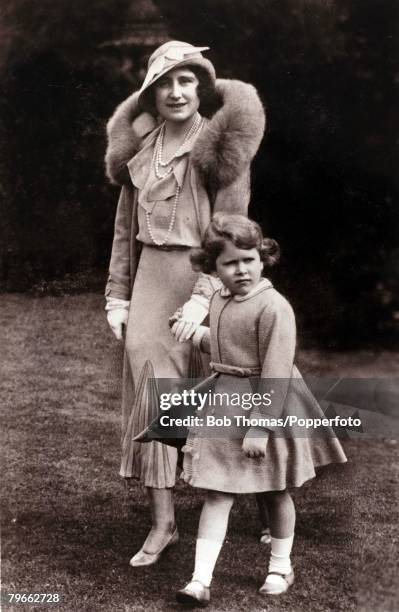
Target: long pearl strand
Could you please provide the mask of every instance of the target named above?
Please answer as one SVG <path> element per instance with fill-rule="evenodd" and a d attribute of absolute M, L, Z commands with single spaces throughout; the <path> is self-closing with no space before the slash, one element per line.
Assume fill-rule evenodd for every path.
<path fill-rule="evenodd" d="M 186 133 L 182 143 L 168 162 L 164 162 L 162 159 L 164 134 L 165 130 L 165 122 L 162 126 L 157 139 L 154 150 L 154 166 L 156 177 L 159 179 L 164 178 L 170 174 L 175 167 L 170 165 L 172 161 L 179 156 L 181 150 L 188 140 L 190 140 L 195 134 L 201 130 L 203 123 L 203 119 L 198 113 L 196 118 Z M 154 234 L 151 226 L 150 217 L 151 214 L 147 210 L 145 214 L 148 233 L 153 243 L 157 246 L 163 246 L 167 244 L 169 240 L 175 224 L 177 208 L 179 200 L 181 189 L 180 185 L 177 185 L 176 193 L 174 199 L 170 220 L 165 238 L 161 241 L 157 240 Z M 160 171 L 160 167 L 169 167 L 163 175 Z"/>
<path fill-rule="evenodd" d="M 180 194 L 181 188 L 178 184 L 177 188 L 172 209 L 171 216 L 166 236 L 164 240 L 160 241 L 156 239 L 152 230 L 150 219 L 150 214 L 147 210 L 145 214 L 146 216 L 146 223 L 148 232 L 151 239 L 153 243 L 157 246 L 162 246 L 166 245 L 169 240 L 170 236 L 175 224 L 177 207 Z"/>
<path fill-rule="evenodd" d="M 155 145 L 155 153 L 154 157 L 155 163 L 155 175 L 160 179 L 169 175 L 173 170 L 173 166 L 171 166 L 172 161 L 179 156 L 180 152 L 186 143 L 201 129 L 203 123 L 203 119 L 198 113 L 191 126 L 187 130 L 181 144 L 173 155 L 170 160 L 165 162 L 162 158 L 163 154 L 163 145 L 165 129 L 165 122 L 162 126 Z M 161 172 L 160 167 L 165 168 L 169 166 L 164 174 Z"/>

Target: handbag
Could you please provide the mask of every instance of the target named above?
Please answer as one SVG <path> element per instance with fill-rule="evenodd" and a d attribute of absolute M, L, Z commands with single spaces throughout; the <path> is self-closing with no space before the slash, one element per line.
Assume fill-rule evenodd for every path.
<path fill-rule="evenodd" d="M 180 424 L 175 424 L 178 419 L 181 423 L 185 418 L 188 422 L 194 416 L 197 410 L 196 404 L 172 406 L 166 411 L 160 409 L 159 396 L 158 403 L 159 414 L 144 430 L 133 438 L 134 442 L 147 443 L 155 441 L 171 446 L 180 450 L 186 442 L 189 431 L 189 426 Z M 217 371 L 205 379 L 187 390 L 196 394 L 210 393 L 219 375 Z M 165 425 L 162 421 L 167 414 L 169 424 Z"/>

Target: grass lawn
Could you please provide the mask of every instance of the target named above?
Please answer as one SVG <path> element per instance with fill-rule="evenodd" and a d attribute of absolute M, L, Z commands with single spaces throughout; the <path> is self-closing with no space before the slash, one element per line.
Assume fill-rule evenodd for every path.
<path fill-rule="evenodd" d="M 52 606 L 16 606 L 4 609 L 54 609 L 67 612 L 94 610 L 130 612 L 180 609 L 174 601 L 174 592 L 183 586 L 192 572 L 196 531 L 202 494 L 179 482 L 176 488 L 177 517 L 182 540 L 152 568 L 134 570 L 128 566 L 129 557 L 139 549 L 149 527 L 150 520 L 143 489 L 136 483 L 128 484 L 117 476 L 119 465 L 119 404 L 122 349 L 108 332 L 100 295 L 90 295 L 56 298 L 34 298 L 10 294 L 1 298 L 0 327 L 7 335 L 1 342 L 4 365 L 0 383 L 2 402 L 2 581 L 5 592 L 61 593 L 62 603 Z M 298 516 L 293 558 L 298 579 L 288 593 L 277 599 L 260 597 L 256 591 L 264 579 L 269 548 L 257 542 L 258 523 L 254 496 L 241 496 L 233 509 L 227 541 L 216 568 L 210 610 L 231 611 L 382 611 L 398 610 L 397 572 L 398 446 L 394 440 L 351 440 L 343 442 L 350 462 L 344 466 L 325 468 L 317 479 L 294 493 Z M 391 353 L 322 353 L 311 351 L 300 353 L 300 364 L 309 373 L 360 376 L 399 375 L 399 355 Z"/>

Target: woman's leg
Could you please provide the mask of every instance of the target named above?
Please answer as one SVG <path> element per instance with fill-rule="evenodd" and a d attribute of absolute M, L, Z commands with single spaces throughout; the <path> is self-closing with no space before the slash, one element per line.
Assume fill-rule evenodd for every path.
<path fill-rule="evenodd" d="M 148 487 L 147 492 L 149 499 L 151 509 L 152 521 L 152 527 L 142 547 L 130 560 L 130 565 L 134 567 L 138 567 L 151 565 L 157 562 L 164 549 L 178 540 L 178 534 L 175 526 L 173 501 L 171 488 L 165 489 L 157 489 Z"/>
<path fill-rule="evenodd" d="M 147 493 L 151 511 L 152 521 L 152 527 L 148 535 L 142 548 L 146 553 L 155 554 L 165 546 L 168 542 L 175 529 L 175 521 L 174 506 L 171 488 L 163 489 L 158 489 L 147 486 Z"/>
<path fill-rule="evenodd" d="M 295 518 L 295 509 L 293 501 L 288 490 L 263 493 L 269 516 L 271 535 L 271 553 L 268 571 L 268 575 L 264 584 L 261 588 L 260 592 L 267 594 L 279 594 L 285 592 L 292 583 L 294 578 L 291 563 L 290 556 L 294 538 Z"/>

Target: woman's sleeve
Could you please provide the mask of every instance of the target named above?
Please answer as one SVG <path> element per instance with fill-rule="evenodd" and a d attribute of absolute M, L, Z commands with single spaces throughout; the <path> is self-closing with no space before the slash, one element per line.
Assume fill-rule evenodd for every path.
<path fill-rule="evenodd" d="M 224 212 L 232 214 L 239 214 L 247 216 L 250 197 L 250 172 L 249 165 L 245 172 L 239 175 L 234 182 L 223 188 L 219 188 L 213 198 L 212 212 Z M 193 296 L 199 296 L 204 302 L 207 301 L 209 306 L 209 301 L 215 292 L 222 287 L 221 281 L 212 275 L 200 273 L 193 289 Z"/>
<path fill-rule="evenodd" d="M 131 271 L 130 267 L 131 251 L 130 239 L 131 241 L 133 198 L 133 188 L 123 186 L 118 203 L 115 221 L 113 241 L 108 280 L 106 287 L 105 295 L 107 296 L 124 300 L 129 300 L 131 291 Z"/>
<path fill-rule="evenodd" d="M 261 414 L 252 415 L 269 418 L 278 418 L 282 415 L 287 394 L 291 380 L 295 354 L 296 342 L 296 329 L 295 318 L 292 308 L 286 300 L 282 298 L 274 301 L 262 312 L 259 323 L 258 346 L 260 361 L 262 365 L 261 376 L 258 392 L 263 393 L 271 393 L 271 406 L 262 405 L 260 410 Z"/>
<path fill-rule="evenodd" d="M 216 277 L 206 273 L 200 272 L 194 286 L 192 293 L 193 298 L 198 300 L 209 308 L 209 303 L 214 293 L 222 287 L 221 281 Z"/>
<path fill-rule="evenodd" d="M 248 165 L 244 171 L 238 175 L 234 181 L 224 187 L 220 187 L 214 194 L 212 212 L 223 212 L 233 214 L 240 214 L 244 216 L 248 216 L 248 208 L 250 200 L 250 166 Z"/>

